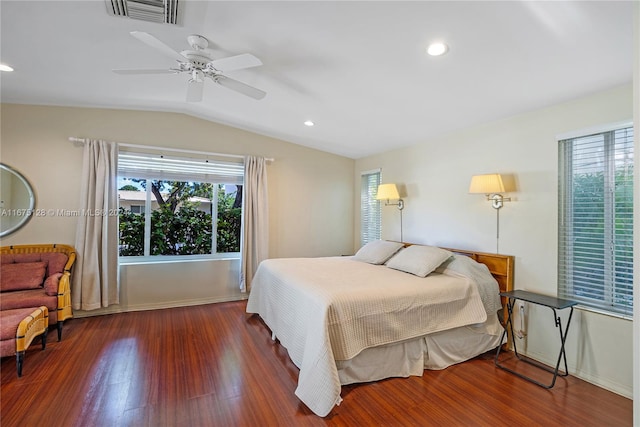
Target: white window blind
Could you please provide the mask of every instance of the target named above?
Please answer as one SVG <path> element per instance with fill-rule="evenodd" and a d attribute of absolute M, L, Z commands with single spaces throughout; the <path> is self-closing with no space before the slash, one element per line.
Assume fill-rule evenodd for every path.
<path fill-rule="evenodd" d="M 118 172 L 120 176 L 131 176 L 139 178 L 181 181 L 192 181 L 214 183 L 243 184 L 244 164 L 242 158 L 235 162 L 210 158 L 190 158 L 160 154 L 139 153 L 120 151 L 118 157 Z"/>
<path fill-rule="evenodd" d="M 378 240 L 381 238 L 381 209 L 380 202 L 376 199 L 377 189 L 381 182 L 381 174 L 380 170 L 376 170 L 362 173 L 361 178 L 361 246 L 371 241 Z"/>
<path fill-rule="evenodd" d="M 559 297 L 576 300 L 585 306 L 624 316 L 632 316 L 633 306 L 633 128 L 629 126 L 612 130 L 559 141 L 559 212 L 558 291 Z"/>

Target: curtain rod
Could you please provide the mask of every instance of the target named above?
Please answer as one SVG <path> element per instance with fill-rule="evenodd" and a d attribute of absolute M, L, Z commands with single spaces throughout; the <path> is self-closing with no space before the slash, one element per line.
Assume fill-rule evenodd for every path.
<path fill-rule="evenodd" d="M 147 149 L 151 149 L 167 151 L 173 152 L 194 154 L 207 155 L 236 158 L 243 158 L 246 156 L 229 154 L 208 152 L 201 151 L 187 150 L 163 147 L 143 145 L 130 144 L 124 143 L 118 143 L 119 146 L 131 148 Z M 84 144 L 88 140 L 85 138 L 74 137 L 70 137 L 67 139 L 71 142 Z M 273 158 L 265 158 L 266 161 L 270 162 L 274 162 L 276 160 Z"/>

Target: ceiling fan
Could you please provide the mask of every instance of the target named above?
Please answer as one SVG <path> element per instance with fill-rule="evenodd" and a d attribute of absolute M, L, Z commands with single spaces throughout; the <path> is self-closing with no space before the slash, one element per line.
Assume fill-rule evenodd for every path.
<path fill-rule="evenodd" d="M 207 49 L 209 42 L 205 37 L 198 35 L 189 35 L 187 40 L 192 50 L 176 51 L 149 33 L 134 30 L 131 35 L 146 44 L 177 61 L 177 67 L 165 69 L 114 69 L 113 72 L 120 74 L 189 74 L 191 77 L 188 83 L 186 99 L 189 102 L 198 102 L 202 100 L 205 78 L 211 78 L 215 83 L 260 101 L 265 96 L 266 92 L 226 76 L 222 73 L 263 65 L 261 61 L 256 57 L 248 53 L 220 59 L 212 59 L 211 52 Z"/>

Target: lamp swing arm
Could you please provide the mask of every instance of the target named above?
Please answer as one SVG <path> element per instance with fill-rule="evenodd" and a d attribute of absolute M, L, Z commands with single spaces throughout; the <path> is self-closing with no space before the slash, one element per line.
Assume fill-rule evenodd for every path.
<path fill-rule="evenodd" d="M 391 203 L 389 199 L 386 199 L 385 204 L 385 206 L 397 206 L 399 210 L 403 210 L 404 208 L 404 203 L 403 199 L 398 199 L 398 202 L 396 203 Z"/>
<path fill-rule="evenodd" d="M 491 201 L 492 203 L 492 207 L 495 209 L 499 209 L 503 207 L 504 202 L 508 201 L 512 201 L 510 197 L 505 197 L 498 193 L 494 194 L 486 194 L 486 197 L 487 201 Z"/>

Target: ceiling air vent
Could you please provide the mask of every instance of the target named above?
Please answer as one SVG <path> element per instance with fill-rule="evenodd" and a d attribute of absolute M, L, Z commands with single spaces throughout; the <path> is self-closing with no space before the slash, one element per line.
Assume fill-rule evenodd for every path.
<path fill-rule="evenodd" d="M 107 8 L 109 14 L 116 16 L 125 16 L 134 19 L 160 23 L 178 24 L 178 0 L 105 0 Z"/>

